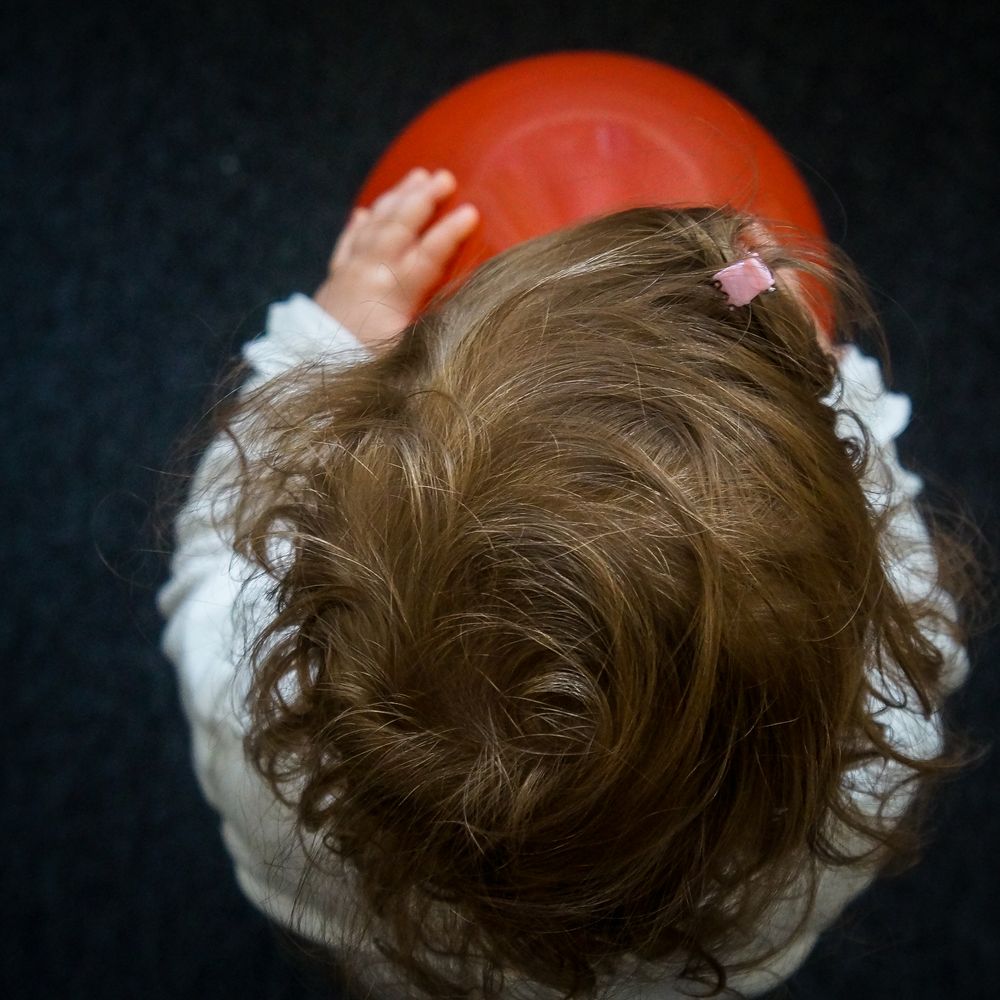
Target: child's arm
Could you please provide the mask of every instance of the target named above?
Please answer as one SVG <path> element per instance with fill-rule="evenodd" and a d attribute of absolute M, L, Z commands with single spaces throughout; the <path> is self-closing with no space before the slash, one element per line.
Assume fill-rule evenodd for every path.
<path fill-rule="evenodd" d="M 232 441 L 222 433 L 213 440 L 199 462 L 190 494 L 176 521 L 176 535 L 169 576 L 156 598 L 166 622 L 161 647 L 176 670 L 182 705 L 190 725 L 194 769 L 202 792 L 221 817 L 223 838 L 234 860 L 237 879 L 249 898 L 272 919 L 288 924 L 297 895 L 297 864 L 292 857 L 285 866 L 270 863 L 282 855 L 292 820 L 244 757 L 242 740 L 246 721 L 242 701 L 245 679 L 239 668 L 244 633 L 239 615 L 267 594 L 264 586 L 242 587 L 250 572 L 233 550 L 226 532 L 213 524 L 213 510 L 225 515 L 225 501 L 217 507 L 219 489 L 233 469 L 237 451 Z M 401 330 L 412 318 L 414 305 L 438 278 L 459 243 L 469 233 L 472 216 L 452 212 L 421 236 L 419 230 L 432 214 L 435 201 L 451 191 L 454 180 L 449 174 L 427 183 L 418 173 L 379 199 L 368 212 L 360 212 L 338 240 L 327 278 L 313 299 L 298 294 L 269 308 L 265 333 L 244 346 L 242 354 L 251 371 L 243 392 L 257 387 L 297 364 L 320 360 L 334 367 L 362 360 Z"/>
<path fill-rule="evenodd" d="M 362 360 L 401 331 L 477 220 L 476 212 L 453 211 L 422 233 L 438 202 L 454 190 L 454 178 L 448 171 L 417 170 L 380 197 L 369 210 L 358 212 L 337 241 L 326 279 L 313 299 L 298 293 L 268 309 L 265 333 L 243 346 L 242 355 L 251 371 L 242 391 L 253 390 L 297 364 L 318 361 L 336 368 Z M 176 519 L 174 548 L 168 579 L 157 596 L 157 604 L 166 621 L 162 648 L 177 669 L 184 706 L 193 725 L 213 727 L 220 714 L 227 714 L 219 699 L 228 696 L 234 674 L 232 609 L 247 569 L 236 557 L 223 524 L 230 497 L 223 488 L 236 468 L 238 453 L 232 439 L 221 433 L 211 442 L 199 462 L 186 503 Z M 196 755 L 206 752 L 196 739 Z"/>
<path fill-rule="evenodd" d="M 252 391 L 295 365 L 319 361 L 332 368 L 356 363 L 387 344 L 410 323 L 427 294 L 437 285 L 445 268 L 478 222 L 478 212 L 471 206 L 461 206 L 424 230 L 441 200 L 454 191 L 455 177 L 448 171 L 417 168 L 376 200 L 370 209 L 357 210 L 337 241 L 330 260 L 327 277 L 311 299 L 299 293 L 269 307 L 264 334 L 244 344 L 241 355 L 251 371 L 240 391 Z M 198 506 L 194 499 L 221 481 L 237 455 L 230 437 L 221 435 L 213 441 L 200 461 L 188 503 L 178 522 L 178 548 L 195 532 L 208 530 L 207 508 Z"/>

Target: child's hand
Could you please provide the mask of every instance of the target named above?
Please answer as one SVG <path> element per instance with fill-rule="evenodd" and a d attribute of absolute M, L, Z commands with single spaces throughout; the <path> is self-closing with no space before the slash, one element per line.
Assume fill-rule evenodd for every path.
<path fill-rule="evenodd" d="M 451 172 L 442 168 L 432 175 L 422 167 L 412 170 L 402 181 L 376 199 L 370 209 L 356 209 L 337 242 L 330 261 L 328 277 L 314 295 L 314 300 L 372 350 L 394 337 L 412 321 L 424 297 L 439 280 L 461 242 L 472 232 L 479 220 L 478 209 L 467 203 L 448 213 L 423 233 L 423 228 L 433 216 L 439 202 L 454 191 L 456 180 Z"/>

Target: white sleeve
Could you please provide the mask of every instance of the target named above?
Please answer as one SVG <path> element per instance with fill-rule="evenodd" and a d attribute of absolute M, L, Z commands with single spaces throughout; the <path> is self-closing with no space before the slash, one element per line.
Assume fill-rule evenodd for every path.
<path fill-rule="evenodd" d="M 875 509 L 895 506 L 888 525 L 886 565 L 892 582 L 909 601 L 927 598 L 953 617 L 955 606 L 952 597 L 936 586 L 937 566 L 924 520 L 914 503 L 924 486 L 922 478 L 900 464 L 895 439 L 908 427 L 912 403 L 907 395 L 886 390 L 879 363 L 850 343 L 839 353 L 842 389 L 825 401 L 839 410 L 854 410 L 870 431 L 874 446 L 862 484 Z M 819 867 L 816 900 L 797 936 L 788 940 L 807 903 L 801 887 L 795 887 L 753 944 L 789 941 L 770 961 L 733 977 L 731 985 L 751 996 L 761 995 L 791 976 L 809 955 L 821 934 L 879 874 L 871 866 Z M 913 757 L 927 759 L 940 754 L 943 742 L 940 710 L 925 718 L 914 690 L 889 684 L 888 695 L 905 696 L 906 705 L 885 707 L 873 697 L 870 704 L 892 743 Z M 895 761 L 875 760 L 845 777 L 845 786 L 865 813 L 874 818 L 883 807 L 882 817 L 891 822 L 901 817 L 912 801 L 916 787 L 899 783 L 912 772 Z M 953 690 L 965 680 L 969 667 L 967 651 L 932 625 L 924 624 L 924 632 L 944 654 L 946 690 Z M 869 846 L 849 831 L 837 829 L 837 839 L 855 854 Z M 855 422 L 844 413 L 838 412 L 837 432 L 840 437 L 860 436 Z"/>
<path fill-rule="evenodd" d="M 240 355 L 250 371 L 240 391 L 243 396 L 296 365 L 319 362 L 329 368 L 342 368 L 369 358 L 371 354 L 349 330 L 327 313 L 311 298 L 297 293 L 284 301 L 272 304 L 268 310 L 264 333 L 244 344 Z M 178 548 L 185 548 L 195 535 L 202 535 L 200 551 L 206 546 L 217 546 L 225 541 L 209 530 L 210 507 L 203 502 L 206 492 L 215 486 L 236 457 L 236 450 L 229 436 L 219 434 L 207 448 L 196 469 L 188 501 L 176 524 Z"/>
<path fill-rule="evenodd" d="M 370 353 L 347 328 L 334 319 L 311 299 L 301 294 L 295 294 L 285 301 L 273 304 L 268 311 L 264 334 L 244 344 L 241 354 L 251 371 L 240 392 L 252 390 L 297 364 L 319 361 L 331 367 L 344 367 L 370 357 Z M 236 447 L 227 435 L 220 434 L 210 443 L 196 468 L 188 498 L 175 523 L 176 539 L 169 580 L 157 597 L 158 608 L 167 618 L 175 612 L 192 585 L 210 575 L 219 558 L 228 558 L 228 541 L 213 529 L 211 515 L 214 508 L 208 498 L 236 458 Z"/>
<path fill-rule="evenodd" d="M 264 334 L 248 342 L 243 348 L 243 358 L 254 370 L 245 388 L 254 388 L 266 380 L 299 363 L 318 360 L 333 367 L 344 367 L 371 357 L 370 351 L 362 345 L 355 335 L 318 305 L 313 299 L 301 294 L 295 294 L 288 299 L 270 306 Z"/>
<path fill-rule="evenodd" d="M 195 768 L 205 796 L 219 809 L 225 792 L 214 779 L 210 761 L 224 725 L 239 732 L 241 721 L 234 684 L 235 677 L 234 646 L 240 630 L 234 627 L 234 610 L 244 584 L 252 574 L 250 568 L 231 548 L 230 540 L 213 526 L 214 505 L 220 502 L 218 484 L 232 467 L 237 451 L 229 437 L 220 434 L 209 444 L 196 469 L 189 495 L 175 522 L 175 540 L 168 578 L 156 596 L 157 607 L 166 621 L 160 647 L 176 669 L 182 704 L 192 727 Z M 264 334 L 243 346 L 242 356 L 251 369 L 243 391 L 255 388 L 296 364 L 317 360 L 334 367 L 346 366 L 371 356 L 354 335 L 308 297 L 298 294 L 269 307 Z"/>
<path fill-rule="evenodd" d="M 856 345 L 849 344 L 842 351 L 840 365 L 843 381 L 843 395 L 829 401 L 858 413 L 871 432 L 876 450 L 870 460 L 863 485 L 874 506 L 880 510 L 894 506 L 885 541 L 889 576 L 901 594 L 909 601 L 927 600 L 950 618 L 955 618 L 956 608 L 953 597 L 937 585 L 938 567 L 926 522 L 914 503 L 925 486 L 920 476 L 901 466 L 895 441 L 908 426 L 912 411 L 911 400 L 905 394 L 887 391 L 878 361 L 861 353 Z M 925 633 L 944 655 L 944 679 L 946 692 L 953 691 L 965 681 L 969 668 L 967 651 L 942 632 L 925 626 Z M 853 422 L 843 413 L 838 413 L 838 435 L 856 434 Z"/>
<path fill-rule="evenodd" d="M 347 889 L 319 903 L 299 901 L 299 876 L 308 866 L 295 837 L 294 814 L 277 799 L 243 753 L 243 739 L 247 724 L 244 703 L 247 678 L 240 669 L 244 642 L 254 629 L 243 616 L 249 614 L 266 619 L 273 614 L 266 581 L 231 548 L 231 539 L 214 528 L 212 514 L 237 452 L 229 437 L 220 435 L 213 440 L 199 462 L 188 498 L 177 519 L 175 544 L 168 579 L 157 595 L 157 606 L 166 620 L 160 647 L 176 669 L 182 705 L 190 725 L 193 769 L 204 797 L 219 815 L 222 839 L 232 858 L 236 880 L 249 900 L 270 919 L 324 941 L 324 921 L 342 922 L 351 896 Z M 354 335 L 303 294 L 270 306 L 264 334 L 246 344 L 241 352 L 251 371 L 242 389 L 244 393 L 300 363 L 318 361 L 332 368 L 344 367 L 372 356 Z M 304 923 L 293 923 L 293 909 Z"/>

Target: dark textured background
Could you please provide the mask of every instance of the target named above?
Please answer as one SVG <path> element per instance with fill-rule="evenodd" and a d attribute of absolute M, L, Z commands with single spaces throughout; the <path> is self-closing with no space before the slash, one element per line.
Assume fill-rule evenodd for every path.
<path fill-rule="evenodd" d="M 206 408 L 216 376 L 243 340 L 259 331 L 268 302 L 316 286 L 350 201 L 381 151 L 415 114 L 451 87 L 503 61 L 555 49 L 605 48 L 654 57 L 699 74 L 749 108 L 793 154 L 820 202 L 831 236 L 857 260 L 882 309 L 894 363 L 894 386 L 912 395 L 915 417 L 899 445 L 905 463 L 927 475 L 931 501 L 963 500 L 968 517 L 989 537 L 996 530 L 1000 407 L 997 397 L 997 18 L 985 4 L 781 4 L 579 3 L 467 5 L 460 13 L 430 4 L 156 3 L 7 6 L 0 32 L 0 148 L 3 318 L 4 667 L 9 708 L 4 726 L 3 993 L 12 997 L 313 998 L 234 883 L 215 819 L 195 785 L 175 682 L 157 647 L 160 626 L 152 601 L 166 570 L 151 529 L 156 495 L 175 440 Z M 1000 971 L 996 847 L 1000 840 L 996 756 L 982 765 L 941 793 L 934 814 L 934 838 L 919 869 L 876 885 L 825 939 L 787 989 L 793 998 L 995 997 Z M 988 741 L 1000 710 L 995 631 L 973 642 L 974 677 L 952 706 L 955 723 Z"/>

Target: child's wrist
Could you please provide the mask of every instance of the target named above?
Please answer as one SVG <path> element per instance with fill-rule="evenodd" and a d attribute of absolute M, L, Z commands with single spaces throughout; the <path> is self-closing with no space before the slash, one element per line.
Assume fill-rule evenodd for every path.
<path fill-rule="evenodd" d="M 374 292 L 366 297 L 358 295 L 353 288 L 351 294 L 345 294 L 344 288 L 328 276 L 312 296 L 313 301 L 338 323 L 352 333 L 357 340 L 370 351 L 374 352 L 393 340 L 406 325 L 395 310 L 383 303 Z"/>
<path fill-rule="evenodd" d="M 357 316 L 348 308 L 343 296 L 328 277 L 316 290 L 311 297 L 313 301 L 336 322 L 348 330 L 360 342 L 370 348 L 360 333 L 360 324 L 357 320 Z"/>
<path fill-rule="evenodd" d="M 336 314 L 338 310 L 337 308 L 336 297 L 328 277 L 316 290 L 311 297 L 313 301 L 323 309 L 326 313 L 339 322 L 342 322 Z"/>

